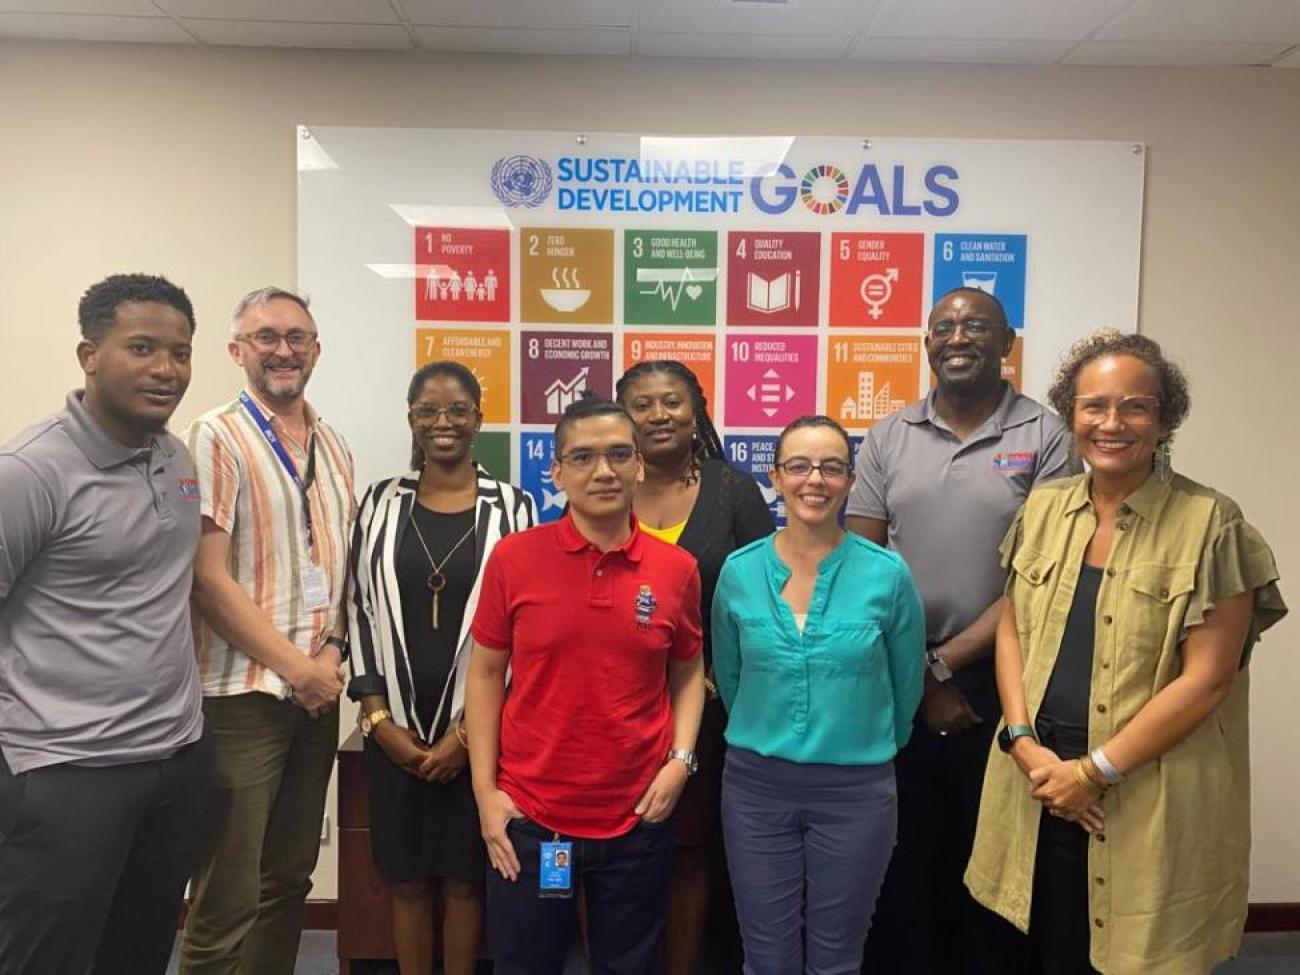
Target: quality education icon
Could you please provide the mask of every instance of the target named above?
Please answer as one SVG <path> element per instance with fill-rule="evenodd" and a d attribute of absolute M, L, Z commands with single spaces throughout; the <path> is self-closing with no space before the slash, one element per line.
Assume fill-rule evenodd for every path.
<path fill-rule="evenodd" d="M 500 158 L 493 164 L 489 178 L 493 193 L 502 204 L 510 208 L 518 207 L 535 208 L 541 205 L 550 194 L 553 184 L 553 175 L 549 162 L 533 156 L 518 154 Z"/>

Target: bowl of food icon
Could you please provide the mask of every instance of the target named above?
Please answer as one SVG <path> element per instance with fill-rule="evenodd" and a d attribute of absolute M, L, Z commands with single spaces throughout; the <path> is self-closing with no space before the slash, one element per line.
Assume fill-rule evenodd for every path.
<path fill-rule="evenodd" d="M 589 289 L 575 288 L 542 288 L 541 294 L 546 303 L 555 310 L 564 313 L 574 312 L 587 303 L 591 293 Z"/>

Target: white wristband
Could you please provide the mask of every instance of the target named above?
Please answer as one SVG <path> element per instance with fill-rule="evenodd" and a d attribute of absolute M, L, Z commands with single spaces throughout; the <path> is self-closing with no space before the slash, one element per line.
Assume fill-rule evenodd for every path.
<path fill-rule="evenodd" d="M 1124 776 L 1109 760 L 1101 747 L 1097 747 L 1090 754 L 1090 758 L 1095 766 L 1109 785 L 1114 786 L 1124 781 Z"/>

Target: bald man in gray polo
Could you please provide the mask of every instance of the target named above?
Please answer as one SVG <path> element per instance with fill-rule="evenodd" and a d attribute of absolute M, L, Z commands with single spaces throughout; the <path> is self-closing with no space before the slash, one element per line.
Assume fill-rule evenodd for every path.
<path fill-rule="evenodd" d="M 964 287 L 939 298 L 929 318 L 925 346 L 937 389 L 871 428 L 861 446 L 847 511 L 849 528 L 900 553 L 907 562 L 924 601 L 927 628 L 928 664 L 925 691 L 910 740 L 895 760 L 899 797 L 899 835 L 867 944 L 865 971 L 936 975 L 969 971 L 982 942 L 996 926 L 992 916 L 968 897 L 961 881 L 973 839 L 985 763 L 1000 716 L 992 654 L 1004 576 L 997 548 L 1033 484 L 1072 472 L 1067 429 L 1055 415 L 1002 380 L 1002 364 L 1016 338 L 996 297 Z"/>

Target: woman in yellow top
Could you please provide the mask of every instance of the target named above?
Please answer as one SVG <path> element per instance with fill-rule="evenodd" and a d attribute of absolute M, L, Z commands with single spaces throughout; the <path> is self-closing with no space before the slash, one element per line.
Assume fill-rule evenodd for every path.
<path fill-rule="evenodd" d="M 997 681 L 1005 721 L 986 773 L 975 846 L 965 880 L 975 898 L 1029 935 L 1013 937 L 1015 958 L 990 959 L 991 970 L 1118 975 L 1190 975 L 1208 972 L 1239 947 L 1247 906 L 1250 807 L 1246 663 L 1260 632 L 1285 615 L 1272 552 L 1230 499 L 1170 471 L 1168 444 L 1190 407 L 1185 378 L 1150 338 L 1104 330 L 1074 345 L 1058 372 L 1048 399 L 1072 429 L 1074 448 L 1092 470 L 1084 475 L 1043 485 L 1032 492 L 1004 541 L 1002 553 L 1010 571 L 996 648 Z"/>

